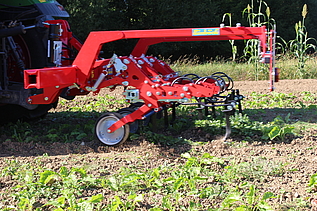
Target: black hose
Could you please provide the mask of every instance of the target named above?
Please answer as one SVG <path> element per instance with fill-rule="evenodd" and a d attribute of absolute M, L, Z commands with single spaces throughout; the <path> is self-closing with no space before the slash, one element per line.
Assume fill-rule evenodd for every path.
<path fill-rule="evenodd" d="M 17 19 L 18 19 L 24 16 L 32 14 L 38 12 L 38 10 L 34 9 L 30 9 L 32 10 L 28 10 L 21 13 L 14 18 Z"/>

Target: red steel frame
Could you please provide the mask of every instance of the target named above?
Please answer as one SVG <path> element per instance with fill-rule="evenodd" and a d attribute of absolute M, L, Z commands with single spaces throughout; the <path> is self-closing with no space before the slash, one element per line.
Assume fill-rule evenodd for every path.
<path fill-rule="evenodd" d="M 233 40 L 259 39 L 262 56 L 266 53 L 267 47 L 267 33 L 265 27 L 237 27 L 203 28 L 165 29 L 149 30 L 107 31 L 91 32 L 83 45 L 79 44 L 72 36 L 68 29 L 69 27 L 67 22 L 57 20 L 51 23 L 58 23 L 62 24 L 67 33 L 62 35 L 61 40 L 65 43 L 69 43 L 80 51 L 71 66 L 55 67 L 49 68 L 25 70 L 24 77 L 25 88 L 28 89 L 34 88 L 39 89 L 43 89 L 43 93 L 29 97 L 28 102 L 31 104 L 48 104 L 56 101 L 63 89 L 67 87 L 73 89 L 73 95 L 84 93 L 85 94 L 91 91 L 97 93 L 102 87 L 110 87 L 119 85 L 135 87 L 139 91 L 140 97 L 144 102 L 144 105 L 131 114 L 126 116 L 110 127 L 108 132 L 112 132 L 127 123 L 143 118 L 143 115 L 154 109 L 159 110 L 166 104 L 172 101 L 182 99 L 189 99 L 193 97 L 210 97 L 219 92 L 221 88 L 212 80 L 208 80 L 197 83 L 186 82 L 186 83 L 177 83 L 172 86 L 166 84 L 171 83 L 171 80 L 164 80 L 156 75 L 174 73 L 172 70 L 156 61 L 151 64 L 147 64 L 146 58 L 142 58 L 146 53 L 150 45 L 165 42 L 194 41 Z M 132 52 L 130 57 L 122 57 L 118 58 L 125 63 L 127 70 L 111 76 L 105 68 L 110 66 L 111 59 L 98 59 L 102 45 L 106 43 L 122 39 L 133 39 L 138 38 L 139 40 Z M 102 73 L 104 77 L 96 89 L 91 89 Z M 142 67 L 136 63 L 138 60 L 142 60 Z"/>

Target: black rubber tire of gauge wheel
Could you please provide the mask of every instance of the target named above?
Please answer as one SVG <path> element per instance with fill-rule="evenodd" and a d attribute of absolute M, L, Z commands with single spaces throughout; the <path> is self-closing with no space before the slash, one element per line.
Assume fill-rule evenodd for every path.
<path fill-rule="evenodd" d="M 98 118 L 97 122 L 96 122 L 94 130 L 95 136 L 101 143 L 107 146 L 117 146 L 123 144 L 128 138 L 130 129 L 129 124 L 126 124 L 112 133 L 108 133 L 108 128 L 117 121 L 124 117 L 119 113 L 115 113 L 107 112 Z"/>
<path fill-rule="evenodd" d="M 130 129 L 130 133 L 137 133 L 139 128 L 139 120 L 135 120 L 134 122 L 129 123 Z M 119 113 L 124 116 L 128 115 L 134 112 L 135 110 L 131 108 L 124 108 L 120 109 L 116 112 Z"/>

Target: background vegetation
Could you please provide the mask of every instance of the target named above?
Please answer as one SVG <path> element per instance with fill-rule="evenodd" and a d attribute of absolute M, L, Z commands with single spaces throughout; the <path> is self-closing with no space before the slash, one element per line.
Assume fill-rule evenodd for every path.
<path fill-rule="evenodd" d="M 232 24 L 241 23 L 245 26 L 248 26 L 246 15 L 243 15 L 243 11 L 249 3 L 257 12 L 260 4 L 264 2 L 260 0 L 243 0 L 239 1 L 229 0 L 201 0 L 197 1 L 185 0 L 161 0 L 157 1 L 143 0 L 58 0 L 67 9 L 71 17 L 67 19 L 70 22 L 72 29 L 81 40 L 85 40 L 90 31 L 101 30 L 117 30 L 140 29 L 170 28 L 189 27 L 217 27 L 222 21 L 223 14 L 227 13 L 231 13 Z M 310 37 L 317 38 L 317 31 L 315 22 L 317 18 L 317 2 L 313 0 L 268 0 L 265 2 L 270 9 L 270 17 L 276 21 L 278 35 L 287 41 L 295 38 L 296 34 L 294 27 L 296 23 L 302 19 L 301 13 L 303 5 L 307 3 L 308 9 L 308 14 L 305 21 L 305 25 Z M 230 42 L 223 42 L 158 44 L 155 49 L 150 49 L 150 53 L 157 55 L 161 55 L 166 58 L 172 56 L 175 60 L 181 55 L 198 55 L 201 59 L 215 58 L 216 56 L 231 57 L 231 49 Z M 121 41 L 114 44 L 109 45 L 105 51 L 106 56 L 110 55 L 114 52 L 120 55 L 128 55 L 134 45 L 127 45 L 126 41 Z M 238 47 L 239 56 L 241 56 L 243 48 L 239 48 L 244 42 L 235 42 Z M 261 13 L 265 14 L 266 7 L 262 6 Z"/>

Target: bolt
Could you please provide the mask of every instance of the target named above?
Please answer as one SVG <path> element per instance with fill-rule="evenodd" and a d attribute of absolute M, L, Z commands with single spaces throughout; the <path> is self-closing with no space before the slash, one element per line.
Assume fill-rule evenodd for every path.
<path fill-rule="evenodd" d="M 154 111 L 157 112 L 160 110 L 157 108 L 155 108 Z"/>
<path fill-rule="evenodd" d="M 47 101 L 50 99 L 47 97 L 45 97 L 44 100 Z"/>
<path fill-rule="evenodd" d="M 109 133 L 113 132 L 109 129 L 106 131 Z"/>
<path fill-rule="evenodd" d="M 240 99 L 237 97 L 234 98 L 235 102 L 236 101 Z"/>
<path fill-rule="evenodd" d="M 124 58 L 123 63 L 128 64 L 131 62 L 127 59 L 125 59 Z"/>
<path fill-rule="evenodd" d="M 146 80 L 143 82 L 146 84 L 150 83 Z"/>
<path fill-rule="evenodd" d="M 188 91 L 188 87 L 184 86 L 183 89 L 186 93 Z"/>
<path fill-rule="evenodd" d="M 152 57 L 149 61 L 153 63 L 154 61 L 155 63 L 155 61 Z"/>
<path fill-rule="evenodd" d="M 147 93 L 147 96 L 152 96 L 152 94 L 149 90 Z"/>
<path fill-rule="evenodd" d="M 129 82 L 128 81 L 124 81 L 123 83 L 122 81 L 122 85 L 127 86 L 129 85 Z"/>
<path fill-rule="evenodd" d="M 160 95 L 161 93 L 160 92 L 156 92 L 156 95 Z"/>
<path fill-rule="evenodd" d="M 27 102 L 30 104 L 32 104 L 32 99 L 30 98 L 28 98 Z"/>
<path fill-rule="evenodd" d="M 123 67 L 122 65 L 122 70 L 127 70 L 128 69 L 126 65 L 124 65 Z"/>
<path fill-rule="evenodd" d="M 57 90 L 59 87 L 60 86 L 56 86 Z"/>
<path fill-rule="evenodd" d="M 169 91 L 168 94 L 169 95 L 173 95 L 173 92 Z"/>
<path fill-rule="evenodd" d="M 155 84 L 155 86 L 156 88 L 160 86 L 159 84 Z"/>
<path fill-rule="evenodd" d="M 233 110 L 233 107 L 231 106 L 227 106 L 227 110 Z"/>
<path fill-rule="evenodd" d="M 183 93 L 181 93 L 180 96 L 183 97 L 186 95 Z"/>
<path fill-rule="evenodd" d="M 152 107 L 152 104 L 149 104 L 146 106 L 151 107 Z"/>
<path fill-rule="evenodd" d="M 139 60 L 138 63 L 139 64 L 141 65 L 145 63 L 141 60 Z"/>

